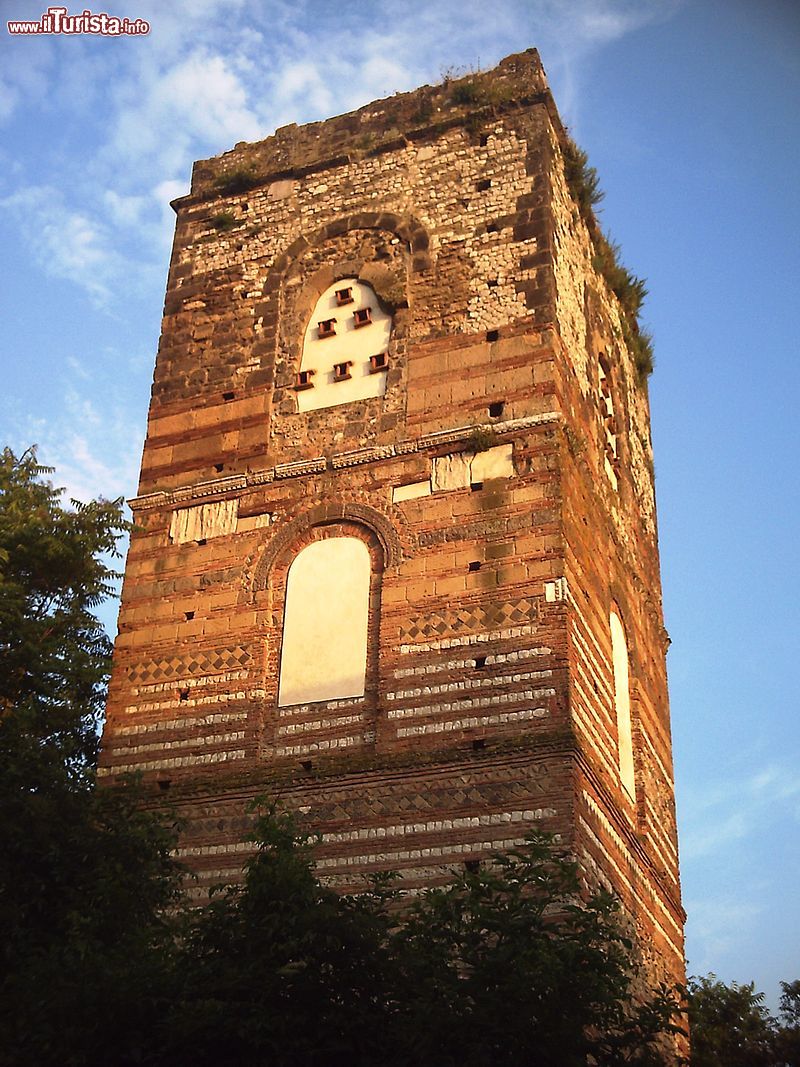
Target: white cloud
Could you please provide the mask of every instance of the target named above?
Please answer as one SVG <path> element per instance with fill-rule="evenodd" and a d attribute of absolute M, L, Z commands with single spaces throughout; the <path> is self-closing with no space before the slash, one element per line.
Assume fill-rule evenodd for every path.
<path fill-rule="evenodd" d="M 681 855 L 684 860 L 691 861 L 723 852 L 731 842 L 742 841 L 759 834 L 767 820 L 773 821 L 783 816 L 798 818 L 797 800 L 800 796 L 800 783 L 795 768 L 773 763 L 761 768 L 735 771 L 724 778 L 707 779 L 700 785 L 686 791 L 681 806 Z"/>
<path fill-rule="evenodd" d="M 44 274 L 69 279 L 86 289 L 96 304 L 103 305 L 107 302 L 110 292 L 109 286 L 122 269 L 121 257 L 115 250 L 109 232 L 99 219 L 79 210 L 71 210 L 65 205 L 61 191 L 49 186 L 34 186 L 19 190 L 0 200 L 0 207 L 10 211 L 16 216 Z"/>
<path fill-rule="evenodd" d="M 704 973 L 719 965 L 726 955 L 749 939 L 750 935 L 763 911 L 763 907 L 757 902 L 758 896 L 757 887 L 750 886 L 751 901 L 743 901 L 740 895 L 719 895 L 712 898 L 693 899 L 684 901 L 687 911 L 687 931 L 696 947 L 696 956 L 688 961 L 690 972 L 697 974 Z"/>
<path fill-rule="evenodd" d="M 129 226 L 137 224 L 140 220 L 147 203 L 146 197 L 139 195 L 122 195 L 111 188 L 104 191 L 104 201 L 111 221 L 122 226 Z"/>

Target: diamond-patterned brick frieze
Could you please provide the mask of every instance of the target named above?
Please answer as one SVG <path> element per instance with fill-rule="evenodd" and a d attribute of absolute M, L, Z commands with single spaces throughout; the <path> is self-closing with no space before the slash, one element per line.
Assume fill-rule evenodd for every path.
<path fill-rule="evenodd" d="M 137 685 L 171 681 L 193 676 L 225 672 L 244 669 L 250 667 L 253 661 L 250 649 L 237 645 L 209 650 L 196 650 L 190 655 L 166 657 L 158 659 L 153 659 L 129 666 L 126 672 L 131 683 Z"/>
<path fill-rule="evenodd" d="M 460 609 L 448 609 L 413 616 L 400 627 L 400 640 L 411 643 L 450 636 L 495 629 L 534 622 L 537 617 L 536 602 L 531 598 L 522 598 L 511 602 L 492 602 L 488 604 L 472 604 Z"/>

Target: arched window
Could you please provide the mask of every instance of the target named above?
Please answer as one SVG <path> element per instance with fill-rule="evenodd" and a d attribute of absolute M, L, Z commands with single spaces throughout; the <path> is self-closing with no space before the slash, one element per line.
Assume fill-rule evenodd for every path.
<path fill-rule="evenodd" d="M 368 285 L 355 278 L 344 278 L 329 286 L 317 300 L 304 334 L 302 357 L 295 385 L 297 392 L 298 410 L 302 412 L 380 396 L 385 393 L 389 363 L 387 351 L 392 327 L 392 317 L 382 309 L 375 291 Z"/>
<path fill-rule="evenodd" d="M 302 703 L 361 697 L 365 692 L 370 584 L 370 557 L 367 544 L 355 537 L 329 537 L 311 543 L 296 556 L 288 571 L 282 642 L 278 704 L 284 706 Z"/>
<path fill-rule="evenodd" d="M 630 704 L 628 651 L 624 627 L 616 611 L 612 609 L 610 616 L 610 629 L 612 641 L 612 652 L 614 691 L 618 737 L 618 752 L 620 776 L 623 785 L 631 798 L 635 800 L 635 775 Z"/>

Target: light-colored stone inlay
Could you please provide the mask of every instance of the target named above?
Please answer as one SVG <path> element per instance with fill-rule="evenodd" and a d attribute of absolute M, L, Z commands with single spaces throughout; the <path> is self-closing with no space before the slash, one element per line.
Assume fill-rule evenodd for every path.
<path fill-rule="evenodd" d="M 477 453 L 468 451 L 433 458 L 431 483 L 433 491 L 444 491 L 468 487 L 472 484 L 499 478 L 514 477 L 513 456 L 513 444 L 503 444 Z"/>
<path fill-rule="evenodd" d="M 429 496 L 432 490 L 430 478 L 426 480 L 399 486 L 392 489 L 392 497 L 393 503 Z"/>
<path fill-rule="evenodd" d="M 177 510 L 173 512 L 169 534 L 171 541 L 177 544 L 209 539 L 236 532 L 239 498 L 230 498 L 224 500 Z"/>

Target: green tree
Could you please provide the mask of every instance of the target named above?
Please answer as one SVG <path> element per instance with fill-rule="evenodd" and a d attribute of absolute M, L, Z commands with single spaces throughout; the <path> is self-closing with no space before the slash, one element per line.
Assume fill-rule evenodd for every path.
<path fill-rule="evenodd" d="M 776 1067 L 780 1061 L 775 1057 L 776 1022 L 764 1006 L 764 993 L 756 992 L 754 983 L 740 985 L 734 982 L 727 986 L 713 975 L 690 978 L 688 985 L 688 1010 L 692 1053 L 691 1058 L 692 1067 Z"/>
<path fill-rule="evenodd" d="M 649 996 L 637 997 L 635 991 L 640 974 L 632 958 L 633 945 L 622 929 L 617 900 L 602 890 L 584 900 L 577 865 L 554 847 L 546 835 L 531 837 L 525 846 L 494 858 L 491 866 L 458 875 L 450 886 L 425 893 L 412 908 L 409 920 L 395 935 L 402 948 L 405 984 L 401 999 L 403 1027 L 416 1038 L 411 1061 L 444 1065 L 536 1065 L 540 1067 L 570 1067 L 590 1063 L 655 1065 L 673 1062 L 670 1036 L 678 1032 L 679 992 L 662 987 Z"/>
<path fill-rule="evenodd" d="M 110 656 L 110 643 L 94 611 L 111 590 L 115 575 L 107 560 L 115 554 L 117 537 L 126 529 L 119 502 L 99 501 L 66 509 L 32 450 L 18 458 L 7 448 L 0 456 L 0 836 L 0 1064 L 108 1064 L 111 1044 L 125 1050 L 113 1062 L 135 1062 L 139 1028 L 153 1014 L 167 964 L 170 928 L 164 917 L 177 891 L 177 871 L 169 856 L 174 837 L 163 821 L 143 812 L 135 787 L 94 790 L 94 760 Z"/>
<path fill-rule="evenodd" d="M 789 1067 L 800 1067 L 800 980 L 795 980 L 791 982 L 781 982 L 782 993 L 779 1007 L 780 1025 L 777 1036 L 777 1046 L 780 1063 Z"/>
<path fill-rule="evenodd" d="M 347 1067 L 388 1062 L 393 1005 L 389 937 L 391 922 L 384 906 L 389 896 L 378 884 L 373 892 L 356 897 L 345 897 L 321 885 L 315 874 L 312 853 L 313 839 L 297 834 L 290 817 L 270 812 L 259 819 L 256 834 L 258 852 L 247 865 L 242 887 L 229 886 L 213 896 L 208 906 L 189 915 L 176 966 L 175 996 L 158 1042 L 164 1064 L 203 1067 L 227 1062 L 239 1065 L 272 1064 L 282 1067 Z"/>
<path fill-rule="evenodd" d="M 283 1067 L 398 1067 L 410 1064 L 570 1066 L 673 1063 L 669 1037 L 677 1031 L 678 997 L 666 989 L 639 1001 L 634 994 L 636 968 L 631 965 L 631 944 L 620 931 L 617 904 L 604 892 L 581 903 L 577 868 L 542 836 L 477 872 L 457 875 L 451 886 L 421 893 L 409 910 L 398 911 L 399 901 L 387 882 L 374 883 L 362 897 L 343 898 L 320 884 L 315 874 L 310 840 L 298 837 L 286 816 L 266 816 L 258 824 L 259 851 L 248 866 L 243 887 L 226 889 L 191 919 L 178 959 L 178 994 L 159 1041 L 166 1064 L 202 1067 L 226 1061 L 244 1065 L 274 1064 Z"/>
<path fill-rule="evenodd" d="M 60 504 L 61 492 L 44 479 L 51 469 L 39 466 L 33 448 L 18 458 L 7 448 L 0 455 L 0 707 L 5 741 L 23 763 L 18 770 L 31 785 L 40 774 L 44 782 L 57 773 L 76 780 L 91 770 L 96 750 L 98 721 L 103 708 L 111 647 L 103 626 L 94 613 L 98 605 L 113 592 L 115 573 L 105 560 L 116 555 L 116 540 L 127 527 L 121 515 L 121 503 L 100 500 L 66 509 Z"/>

